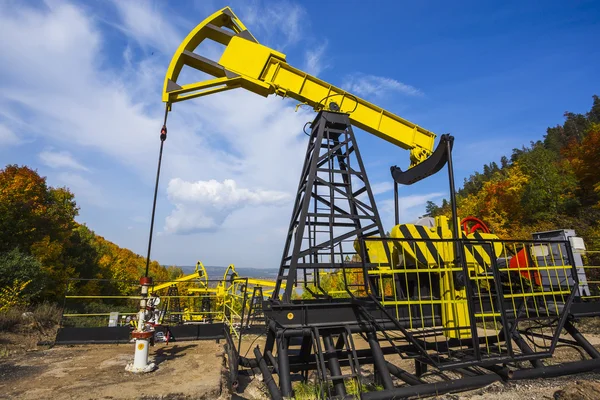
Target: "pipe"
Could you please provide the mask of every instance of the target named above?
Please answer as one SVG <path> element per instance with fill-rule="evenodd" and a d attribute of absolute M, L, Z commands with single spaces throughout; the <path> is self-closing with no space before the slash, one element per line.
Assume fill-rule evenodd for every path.
<path fill-rule="evenodd" d="M 258 363 L 260 369 L 263 376 L 263 380 L 267 387 L 272 400 L 283 400 L 283 397 L 269 370 L 265 360 L 262 356 L 258 346 L 254 350 L 254 354 Z"/>
<path fill-rule="evenodd" d="M 386 365 L 390 373 L 410 385 L 420 385 L 425 383 L 420 379 L 414 375 L 390 363 L 386 361 Z"/>
<path fill-rule="evenodd" d="M 449 136 L 443 135 L 441 139 L 446 141 L 446 151 L 448 176 L 450 196 L 450 200 L 452 220 L 452 230 L 455 259 L 454 264 L 462 267 L 464 258 L 462 251 L 463 250 L 461 236 L 459 229 L 459 219 L 457 211 L 455 183 L 452 154 L 453 141 L 447 140 Z M 461 289 L 467 286 L 467 294 L 471 297 L 469 286 L 467 284 L 467 278 L 464 274 L 464 271 L 455 271 L 453 275 L 454 284 L 457 289 Z M 471 327 L 471 337 L 477 337 L 477 333 L 474 324 Z M 476 356 L 478 351 L 476 347 Z"/>
<path fill-rule="evenodd" d="M 317 370 L 317 364 L 314 360 L 309 362 L 304 362 L 290 363 L 290 371 L 294 373 L 299 372 L 303 372 L 308 371 Z M 371 365 L 375 362 L 371 356 L 366 358 L 360 358 L 360 365 Z M 340 356 L 338 360 L 340 367 L 344 367 L 351 366 L 351 362 L 347 359 L 344 359 Z"/>
<path fill-rule="evenodd" d="M 417 377 L 421 377 L 424 373 L 426 373 L 428 368 L 428 364 L 425 363 L 420 361 L 420 360 L 415 359 L 415 372 Z"/>
<path fill-rule="evenodd" d="M 396 388 L 391 390 L 387 390 L 363 393 L 361 399 L 364 400 L 386 400 L 394 398 L 400 398 L 422 396 L 435 394 L 437 395 L 452 392 L 470 390 L 485 386 L 500 380 L 500 376 L 493 374 L 487 374 L 455 380 L 447 381 Z"/>
<path fill-rule="evenodd" d="M 374 332 L 369 332 L 367 335 L 369 344 L 372 354 L 374 360 L 375 374 L 380 378 L 383 385 L 385 389 L 392 389 L 394 386 L 392 379 L 390 375 L 390 371 L 388 370 L 384 356 L 376 336 Z"/>
<path fill-rule="evenodd" d="M 282 395 L 285 397 L 291 397 L 292 395 L 291 377 L 290 372 L 290 367 L 288 355 L 287 343 L 288 339 L 282 337 L 277 340 L 278 361 L 278 367 L 279 385 L 281 389 Z"/>
<path fill-rule="evenodd" d="M 508 372 L 508 379 L 513 380 L 530 379 L 542 377 L 547 378 L 580 373 L 598 369 L 600 368 L 600 359 L 593 359 L 589 360 L 585 360 L 550 366 L 511 371 Z"/>
<path fill-rule="evenodd" d="M 531 355 L 535 353 L 533 351 L 530 347 L 519 334 L 519 333 L 515 331 L 512 336 L 514 341 L 522 352 L 527 355 Z M 535 369 L 539 369 L 545 367 L 542 361 L 538 359 L 533 359 L 529 361 Z"/>
<path fill-rule="evenodd" d="M 331 336 L 327 335 L 323 337 L 323 341 L 325 348 L 327 356 L 327 364 L 329 368 L 331 374 L 331 378 L 333 382 L 336 394 L 342 397 L 346 395 L 346 391 L 344 381 L 342 375 L 340 364 L 332 341 Z"/>
<path fill-rule="evenodd" d="M 273 355 L 271 351 L 265 351 L 265 354 L 273 367 L 273 369 L 275 372 L 275 373 L 279 374 L 279 370 L 277 361 Z"/>
<path fill-rule="evenodd" d="M 350 328 L 351 333 L 367 332 L 372 330 L 376 327 L 363 321 L 358 322 L 354 321 L 349 321 L 347 322 L 341 322 L 333 326 L 322 324 L 311 324 L 311 326 L 315 326 L 324 329 L 346 325 Z M 305 336 L 311 336 L 311 329 L 307 328 L 286 328 L 284 332 L 280 333 L 281 330 L 273 320 L 270 320 L 269 329 L 272 332 L 276 332 L 284 337 Z M 411 328 L 420 328 L 429 327 L 437 324 L 441 324 L 441 320 L 435 317 L 433 321 L 429 315 L 423 318 L 426 322 L 424 327 L 421 323 L 421 319 L 412 321 L 414 322 Z M 383 319 L 377 323 L 377 328 L 379 331 L 386 330 L 399 330 L 396 324 L 392 322 L 383 322 Z M 410 328 L 411 320 L 408 318 L 400 318 L 398 321 L 403 328 Z M 331 312 L 335 313 L 335 308 Z M 470 344 L 473 340 L 468 340 Z M 432 349 L 436 348 L 433 344 Z M 422 344 L 426 345 L 427 341 Z"/>
<path fill-rule="evenodd" d="M 509 370 L 507 367 L 496 365 L 487 365 L 489 366 L 484 366 L 482 367 L 498 375 L 504 380 L 508 380 L 509 378 Z"/>
<path fill-rule="evenodd" d="M 257 368 L 258 366 L 257 360 L 253 359 L 250 359 L 246 357 L 240 356 L 239 359 L 239 365 L 240 365 L 246 368 Z"/>
<path fill-rule="evenodd" d="M 570 321 L 566 321 L 564 325 L 565 330 L 570 334 L 577 343 L 580 346 L 594 359 L 600 359 L 600 353 L 581 333 Z"/>
<path fill-rule="evenodd" d="M 395 220 L 395 226 L 399 225 L 399 207 L 398 188 L 398 184 L 399 183 L 394 180 L 394 200 Z"/>

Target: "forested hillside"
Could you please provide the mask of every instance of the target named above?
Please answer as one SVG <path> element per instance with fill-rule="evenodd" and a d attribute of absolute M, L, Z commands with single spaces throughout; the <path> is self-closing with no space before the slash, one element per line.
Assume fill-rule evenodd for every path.
<path fill-rule="evenodd" d="M 511 155 L 502 157 L 499 165 L 495 162 L 485 165 L 482 172 L 477 172 L 464 181 L 463 187 L 458 191 L 457 201 L 459 217 L 475 216 L 483 220 L 500 238 L 531 239 L 531 232 L 562 228 L 572 228 L 591 242 L 600 236 L 600 98 L 594 95 L 591 110 L 584 114 L 565 113 L 565 123 L 547 129 L 543 139 L 513 151 Z M 427 205 L 427 214 L 433 216 L 443 214 L 451 216 L 448 200 L 444 200 L 440 206 L 430 201 Z"/>
<path fill-rule="evenodd" d="M 145 258 L 106 240 L 75 220 L 78 210 L 74 194 L 67 188 L 55 188 L 47 185 L 45 178 L 26 166 L 9 165 L 0 171 L 0 311 L 13 307 L 39 303 L 43 301 L 57 301 L 63 297 L 69 278 L 90 278 L 137 281 L 145 271 Z M 91 280 L 78 283 L 77 292 L 81 294 L 97 294 L 123 292 L 125 287 L 131 290 L 131 285 L 124 285 L 120 288 L 118 283 Z M 180 268 L 172 267 L 166 268 L 153 261 L 150 265 L 150 273 L 156 280 L 167 280 L 183 273 Z"/>

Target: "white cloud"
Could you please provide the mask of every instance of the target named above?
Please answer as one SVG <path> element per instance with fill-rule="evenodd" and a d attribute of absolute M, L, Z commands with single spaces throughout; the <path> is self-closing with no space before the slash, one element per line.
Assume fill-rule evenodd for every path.
<path fill-rule="evenodd" d="M 75 195 L 76 199 L 83 199 L 89 203 L 101 207 L 105 207 L 109 205 L 105 198 L 100 187 L 78 174 L 74 173 L 65 173 L 59 173 L 57 177 L 59 182 L 60 182 L 70 189 Z"/>
<path fill-rule="evenodd" d="M 372 184 L 371 185 L 371 189 L 374 195 L 382 194 L 387 192 L 393 189 L 393 185 L 390 181 L 386 181 L 384 182 L 380 182 Z"/>
<path fill-rule="evenodd" d="M 89 20 L 83 16 L 80 10 L 66 3 L 57 5 L 47 3 L 49 10 L 41 10 L 30 8 L 9 7 L 7 2 L 0 5 L 0 37 L 19 37 L 19 40 L 5 40 L 0 42 L 2 64 L 0 66 L 3 77 L 3 86 L 15 88 L 41 86 L 42 90 L 50 88 L 63 92 L 77 92 L 82 78 L 90 78 L 91 65 L 98 65 L 102 60 L 99 54 L 100 36 L 91 28 Z"/>
<path fill-rule="evenodd" d="M 325 69 L 329 66 L 325 59 L 323 61 L 323 57 L 327 49 L 328 43 L 324 42 L 313 49 L 307 50 L 305 54 L 305 60 L 304 71 L 310 74 L 317 76 Z"/>
<path fill-rule="evenodd" d="M 37 145 L 69 149 L 76 157 L 81 149 L 95 156 L 78 160 L 95 173 L 93 182 L 76 173 L 60 174 L 55 178 L 72 189 L 90 227 L 109 239 L 140 253 L 145 251 L 147 232 L 135 236 L 150 217 L 129 219 L 150 209 L 159 143 L 158 136 L 164 110 L 160 97 L 165 72 L 177 42 L 166 56 L 160 52 L 144 58 L 136 48 L 138 42 L 151 39 L 133 31 L 125 20 L 114 20 L 125 27 L 119 30 L 100 22 L 100 18 L 86 14 L 87 7 L 62 2 L 36 8 L 17 2 L 20 7 L 7 7 L 0 1 L 0 37 L 18 37 L 20 41 L 0 41 L 0 120 L 19 125 L 19 136 L 37 141 Z M 154 247 L 153 257 L 164 263 L 193 264 L 197 256 L 216 266 L 233 262 L 249 266 L 277 267 L 294 199 L 288 196 L 274 204 L 245 206 L 242 201 L 221 210 L 208 201 L 203 208 L 192 201 L 172 200 L 165 191 L 166 183 L 178 178 L 184 182 L 236 180 L 236 192 L 247 187 L 252 194 L 262 193 L 257 188 L 283 193 L 295 193 L 308 139 L 302 132 L 303 125 L 314 118 L 314 113 L 304 110 L 294 112 L 295 102 L 278 98 L 263 99 L 255 94 L 239 89 L 174 105 L 168 121 L 169 138 L 165 144 L 156 222 L 168 232 L 171 223 L 180 232 L 198 232 L 198 226 L 220 226 L 220 234 L 164 235 Z M 122 31 L 132 39 L 122 46 L 108 41 Z M 273 33 L 272 39 L 291 43 L 299 39 L 293 36 L 281 38 Z M 109 214 L 90 206 L 112 207 Z M 178 217 L 187 227 L 173 222 Z M 126 209 L 126 202 L 134 205 Z"/>
<path fill-rule="evenodd" d="M 14 132 L 7 127 L 2 124 L 0 124 L 0 144 L 4 146 L 14 145 L 20 143 L 20 140 Z"/>
<path fill-rule="evenodd" d="M 345 83 L 341 86 L 346 90 L 359 96 L 372 97 L 380 97 L 390 93 L 398 93 L 409 96 L 423 96 L 423 92 L 420 90 L 414 87 L 391 78 L 364 74 L 355 74 L 347 77 Z"/>
<path fill-rule="evenodd" d="M 229 179 L 219 182 L 215 180 L 188 182 L 175 178 L 170 181 L 167 189 L 169 200 L 176 205 L 176 209 L 166 219 L 165 231 L 172 233 L 190 233 L 208 230 L 214 230 L 220 227 L 226 218 L 234 211 L 241 208 L 251 206 L 278 206 L 286 203 L 290 196 L 288 194 L 276 191 L 260 190 L 252 190 L 244 188 L 239 188 L 234 180 Z"/>
<path fill-rule="evenodd" d="M 308 20 L 305 9 L 300 5 L 286 1 L 279 1 L 277 2 L 266 2 L 263 4 L 252 2 L 241 8 L 241 12 L 238 15 L 242 21 L 246 26 L 261 43 L 271 46 L 279 50 L 283 50 L 287 47 L 298 43 L 301 39 L 304 33 Z"/>
<path fill-rule="evenodd" d="M 88 169 L 77 161 L 73 157 L 69 152 L 65 151 L 60 151 L 56 152 L 51 150 L 46 150 L 39 153 L 39 158 L 43 164 L 55 169 L 62 168 L 67 168 L 88 171 Z"/>
<path fill-rule="evenodd" d="M 442 192 L 432 192 L 427 194 L 403 196 L 399 197 L 399 214 L 401 223 L 408 223 L 413 221 L 424 214 L 427 201 L 438 199 L 447 193 Z M 391 220 L 394 214 L 394 198 L 388 199 L 379 202 L 379 209 L 383 220 Z M 387 224 L 384 226 L 392 226 Z"/>
<path fill-rule="evenodd" d="M 120 28 L 125 30 L 128 35 L 133 38 L 144 47 L 151 47 L 159 50 L 164 53 L 169 55 L 173 54 L 179 43 L 183 38 L 177 32 L 163 17 L 164 14 L 157 10 L 157 3 L 148 1 L 132 0 L 125 1 L 115 0 L 113 2 L 121 18 L 122 23 Z"/>
<path fill-rule="evenodd" d="M 120 208 L 125 202 L 135 203 L 146 192 L 151 199 L 159 143 L 158 136 L 164 110 L 160 100 L 163 78 L 171 57 L 159 54 L 140 59 L 139 53 L 123 47 L 119 53 L 124 55 L 110 61 L 119 68 L 105 68 L 101 55 L 105 53 L 105 37 L 94 19 L 72 4 L 62 2 L 45 9 L 0 7 L 0 37 L 20 37 L 19 46 L 13 41 L 0 41 L 0 107 L 5 114 L 17 116 L 28 124 L 28 136 L 55 146 L 68 146 L 75 155 L 78 148 L 93 149 L 96 157 L 85 161 L 85 166 L 96 171 L 95 179 L 115 182 L 103 188 L 109 199 L 121 197 Z M 275 98 L 263 99 L 254 94 L 240 89 L 174 105 L 168 121 L 169 137 L 165 145 L 161 182 L 179 178 L 186 181 L 235 179 L 247 188 L 272 188 L 290 194 L 296 189 L 306 145 L 301 129 L 315 115 L 304 110 L 294 113 L 294 102 Z M 223 221 L 222 232 L 240 252 L 231 260 L 231 252 L 222 248 L 223 237 L 219 235 L 187 236 L 163 235 L 162 246 L 155 246 L 155 255 L 161 262 L 185 264 L 200 242 L 203 255 L 214 264 L 243 262 L 266 266 L 276 263 L 280 256 L 277 250 L 286 236 L 272 227 L 287 223 L 293 205 L 290 197 L 283 206 L 242 208 Z M 144 240 L 137 240 L 127 233 L 127 219 L 114 219 L 107 225 L 112 216 L 90 212 L 91 218 L 104 218 L 100 223 L 113 228 L 98 233 L 137 252 L 144 252 Z M 101 193 L 77 178 L 63 176 L 62 181 L 74 190 L 82 210 L 88 205 L 104 206 Z M 164 221 L 176 204 L 166 201 L 164 187 L 161 183 L 156 223 Z M 270 241 L 257 243 L 257 237 L 268 237 Z M 245 232 L 250 229 L 256 234 L 251 238 Z M 190 215 L 191 219 L 202 220 L 201 216 Z M 46 43 L 47 36 L 58 38 Z M 140 211 L 134 208 L 132 216 Z"/>
<path fill-rule="evenodd" d="M 154 87 L 145 86 L 146 96 L 131 97 L 136 94 L 136 88 L 143 86 L 148 78 L 145 74 L 129 75 L 129 71 L 108 72 L 102 70 L 102 37 L 92 19 L 87 17 L 82 10 L 68 3 L 49 3 L 48 10 L 28 8 L 15 9 L 0 6 L 0 37 L 19 37 L 19 41 L 0 41 L 0 75 L 4 77 L 0 84 L 0 106 L 23 120 L 27 120 L 31 130 L 39 137 L 47 137 L 52 144 L 68 143 L 72 147 L 83 146 L 95 148 L 141 170 L 151 170 L 148 156 L 156 147 L 156 137 L 148 134 L 160 128 L 160 111 L 153 117 L 147 117 L 143 101 L 147 102 Z"/>

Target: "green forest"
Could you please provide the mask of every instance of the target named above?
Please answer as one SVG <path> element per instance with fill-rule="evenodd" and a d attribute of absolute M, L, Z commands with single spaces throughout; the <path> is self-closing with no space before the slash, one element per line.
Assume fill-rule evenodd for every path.
<path fill-rule="evenodd" d="M 476 172 L 464 180 L 464 184 L 457 192 L 458 216 L 474 216 L 484 221 L 495 234 L 504 239 L 530 239 L 533 232 L 555 229 L 575 229 L 577 234 L 584 238 L 589 247 L 599 247 L 600 229 L 600 98 L 594 94 L 592 108 L 585 114 L 566 112 L 564 124 L 547 128 L 543 139 L 513 150 L 511 155 L 502 157 L 499 165 L 495 162 L 484 165 L 482 172 Z M 427 203 L 426 211 L 429 216 L 445 215 L 451 217 L 449 200 L 443 200 L 441 204 Z"/>
<path fill-rule="evenodd" d="M 107 293 L 131 294 L 126 292 L 135 286 L 118 283 L 127 281 L 136 283 L 145 271 L 145 258 L 119 246 L 96 234 L 84 224 L 76 223 L 79 208 L 76 203 L 74 194 L 66 187 L 49 187 L 45 178 L 26 166 L 9 165 L 0 171 L 0 312 L 15 308 L 23 308 L 40 304 L 44 302 L 56 303 L 62 300 L 67 288 L 80 294 L 99 295 Z M 150 264 L 150 275 L 157 280 L 170 280 L 183 274 L 180 268 L 162 266 L 153 260 Z"/>

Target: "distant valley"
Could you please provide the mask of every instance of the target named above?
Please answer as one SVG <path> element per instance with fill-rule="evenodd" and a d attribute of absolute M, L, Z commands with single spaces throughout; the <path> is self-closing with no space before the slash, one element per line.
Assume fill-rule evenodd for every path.
<path fill-rule="evenodd" d="M 277 278 L 278 273 L 278 269 L 274 268 L 253 268 L 243 267 L 237 268 L 236 266 L 236 271 L 240 277 L 244 277 L 261 279 L 274 280 Z M 219 266 L 205 266 L 208 276 L 210 280 L 217 279 L 222 279 L 224 273 L 227 267 Z M 186 275 L 187 274 L 194 272 L 196 266 L 180 266 Z"/>

